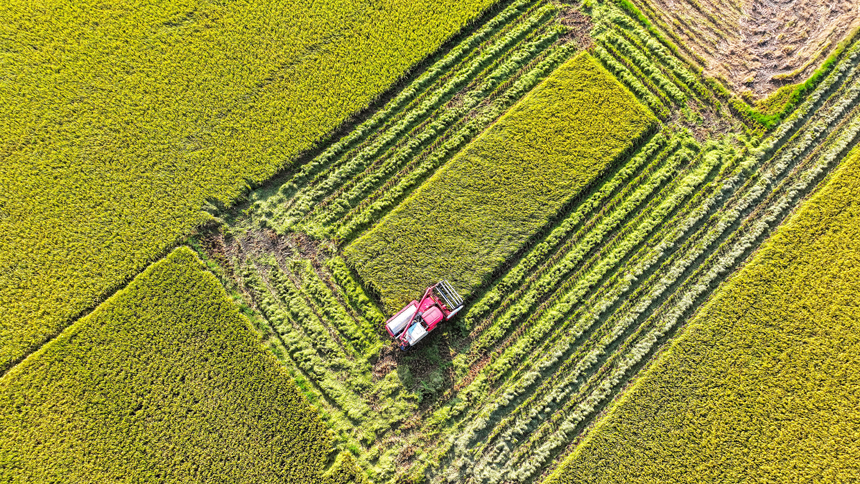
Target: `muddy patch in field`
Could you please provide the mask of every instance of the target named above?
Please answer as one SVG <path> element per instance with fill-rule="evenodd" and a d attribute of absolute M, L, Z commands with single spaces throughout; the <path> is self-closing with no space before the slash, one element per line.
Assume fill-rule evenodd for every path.
<path fill-rule="evenodd" d="M 375 382 L 384 378 L 389 373 L 397 368 L 397 349 L 393 345 L 389 345 L 382 348 L 377 359 L 373 364 L 372 369 L 372 373 Z"/>
<path fill-rule="evenodd" d="M 569 2 L 563 2 L 563 7 L 559 14 L 559 23 L 563 25 L 569 29 L 566 38 L 575 40 L 581 49 L 586 50 L 590 49 L 593 45 L 593 40 L 591 36 L 592 24 L 590 17 L 586 15 L 580 10 L 578 6 L 572 4 L 565 4 Z"/>
<path fill-rule="evenodd" d="M 852 0 L 648 0 L 647 13 L 660 19 L 664 28 L 669 27 L 681 42 L 681 47 L 704 64 L 706 75 L 722 78 L 738 93 L 750 91 L 756 99 L 762 99 L 781 86 L 804 80 L 819 66 L 844 38 L 860 25 L 860 2 Z"/>

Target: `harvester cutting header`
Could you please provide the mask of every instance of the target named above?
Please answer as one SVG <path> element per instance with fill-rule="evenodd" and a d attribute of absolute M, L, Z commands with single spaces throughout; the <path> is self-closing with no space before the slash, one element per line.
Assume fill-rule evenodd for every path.
<path fill-rule="evenodd" d="M 448 281 L 443 280 L 427 288 L 422 298 L 417 301 L 413 300 L 387 321 L 386 328 L 391 337 L 398 341 L 401 350 L 406 350 L 413 346 L 437 326 L 438 322 L 450 320 L 463 306 L 463 299 Z"/>

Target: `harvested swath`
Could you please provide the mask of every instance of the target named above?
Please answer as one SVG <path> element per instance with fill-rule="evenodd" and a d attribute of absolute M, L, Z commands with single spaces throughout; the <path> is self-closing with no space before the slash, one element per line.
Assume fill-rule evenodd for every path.
<path fill-rule="evenodd" d="M 776 482 L 847 482 L 860 478 L 855 463 L 860 453 L 857 438 L 860 402 L 854 390 L 860 383 L 857 372 L 859 347 L 857 301 L 860 296 L 858 273 L 860 266 L 860 210 L 854 196 L 860 183 L 860 152 L 855 151 L 824 187 L 758 252 L 752 262 L 716 294 L 715 298 L 689 324 L 684 334 L 632 388 L 548 482 L 651 482 L 655 479 L 688 482 L 753 479 Z"/>
<path fill-rule="evenodd" d="M 735 117 L 727 110 L 723 110 L 717 97 L 694 72 L 699 70 L 679 57 L 675 46 L 655 32 L 637 10 L 628 1 L 599 2 L 592 5 L 591 13 L 595 23 L 595 53 L 599 60 L 660 117 L 683 114 L 684 125 L 697 131 L 719 133 L 729 125 L 737 125 L 743 117 Z M 695 118 L 704 114 L 708 117 L 708 123 L 703 123 Z"/>
<path fill-rule="evenodd" d="M 345 249 L 344 254 L 365 281 L 377 291 L 386 305 L 393 308 L 407 301 L 424 287 L 438 279 L 448 279 L 461 291 L 467 294 L 484 283 L 488 276 L 540 229 L 566 204 L 597 179 L 616 160 L 630 151 L 638 140 L 654 126 L 654 118 L 633 96 L 587 54 L 581 54 L 564 64 L 498 122 L 438 172 L 376 226 Z"/>
<path fill-rule="evenodd" d="M 283 368 L 261 346 L 249 326 L 211 273 L 207 273 L 190 250 L 181 247 L 139 275 L 133 282 L 0 379 L 0 479 L 11 482 L 120 482 L 132 476 L 136 482 L 268 482 L 321 483 L 331 445 L 330 433 L 313 408 L 305 401 Z M 333 483 L 350 470 L 341 465 L 333 474 Z"/>
<path fill-rule="evenodd" d="M 701 63 L 707 75 L 719 77 L 736 92 L 751 90 L 758 97 L 763 97 L 777 89 L 787 79 L 801 79 L 809 76 L 845 36 L 860 24 L 860 16 L 856 10 L 856 3 L 846 0 L 824 3 L 806 0 L 795 1 L 790 6 L 739 2 L 686 0 L 678 2 L 668 2 L 664 0 L 635 0 L 629 4 L 636 4 L 650 21 L 658 26 L 680 46 Z"/>
<path fill-rule="evenodd" d="M 369 8 L 364 3 L 329 0 L 322 2 L 136 2 L 106 7 L 101 0 L 70 3 L 50 1 L 35 9 L 25 2 L 2 2 L 0 34 L 5 40 L 4 70 L 16 74 L 3 82 L 0 106 L 0 137 L 3 141 L 0 185 L 0 306 L 3 316 L 0 328 L 0 370 L 6 369 L 146 266 L 207 217 L 200 211 L 207 200 L 230 201 L 285 166 L 403 77 L 405 72 L 495 2 L 491 0 L 396 2 Z"/>
<path fill-rule="evenodd" d="M 464 89 L 458 93 L 458 97 L 442 110 L 439 121 L 428 124 L 423 132 L 412 134 L 408 143 L 404 143 L 403 150 L 393 154 L 380 167 L 372 167 L 361 176 L 355 178 L 351 181 L 358 184 L 354 187 L 344 186 L 343 189 L 353 188 L 341 196 L 340 200 L 333 206 L 325 206 L 326 210 L 322 222 L 328 224 L 341 217 L 349 210 L 360 202 L 366 204 L 369 200 L 368 195 L 383 182 L 391 184 L 396 175 L 402 175 L 404 165 L 428 156 L 442 145 L 441 141 L 467 123 L 481 109 L 486 109 L 486 105 L 494 100 L 500 92 L 508 92 L 505 88 L 518 80 L 518 74 L 529 72 L 531 67 L 551 50 L 562 32 L 556 25 L 545 32 L 538 31 L 534 39 L 524 43 L 516 48 L 505 58 L 500 56 L 485 82 L 475 83 L 472 90 Z M 489 51 L 489 55 L 498 55 Z"/>
<path fill-rule="evenodd" d="M 285 366 L 307 397 L 320 408 L 330 428 L 336 432 L 338 445 L 356 451 L 360 467 L 372 469 L 381 463 L 367 456 L 377 447 L 383 448 L 393 429 L 416 410 L 418 397 L 408 380 L 409 369 L 391 371 L 396 364 L 391 358 L 379 357 L 392 354 L 382 347 L 388 338 L 382 336 L 384 319 L 340 258 L 330 256 L 325 248 L 315 247 L 301 236 L 279 237 L 270 232 L 250 232 L 234 237 L 216 236 L 227 253 L 231 254 L 232 274 L 238 277 L 239 289 L 245 296 L 245 302 L 256 309 L 262 318 L 256 321 L 263 340 Z"/>

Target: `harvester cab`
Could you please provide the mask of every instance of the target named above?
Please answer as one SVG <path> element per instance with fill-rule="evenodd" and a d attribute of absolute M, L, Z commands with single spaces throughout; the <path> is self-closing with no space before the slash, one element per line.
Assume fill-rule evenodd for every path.
<path fill-rule="evenodd" d="M 401 350 L 407 350 L 419 342 L 441 322 L 450 320 L 463 306 L 463 299 L 448 281 L 444 280 L 428 287 L 421 299 L 412 301 L 387 321 L 386 328 L 390 336 L 396 340 L 400 346 Z"/>

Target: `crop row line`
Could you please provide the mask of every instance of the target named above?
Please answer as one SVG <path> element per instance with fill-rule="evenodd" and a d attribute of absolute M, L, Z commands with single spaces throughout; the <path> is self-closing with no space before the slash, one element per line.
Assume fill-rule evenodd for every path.
<path fill-rule="evenodd" d="M 599 44 L 595 46 L 593 51 L 599 61 L 611 72 L 632 92 L 641 100 L 661 119 L 665 120 L 670 116 L 670 112 L 664 103 L 635 75 L 625 66 L 620 62 L 603 46 Z"/>

